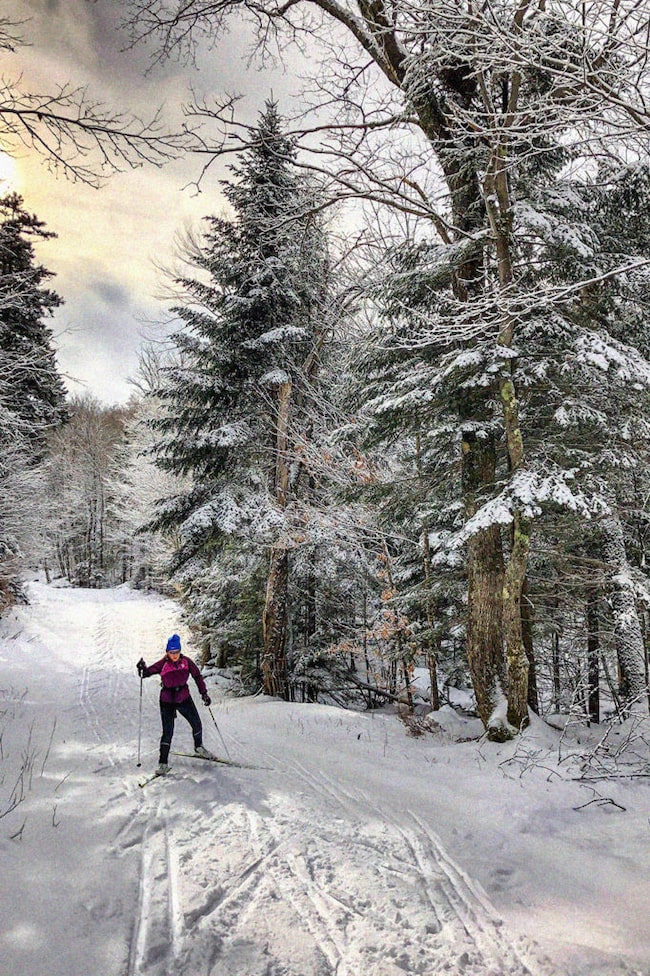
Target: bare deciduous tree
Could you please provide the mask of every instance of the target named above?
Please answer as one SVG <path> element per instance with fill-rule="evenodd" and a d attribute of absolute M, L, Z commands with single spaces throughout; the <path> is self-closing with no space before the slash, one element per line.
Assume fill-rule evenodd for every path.
<path fill-rule="evenodd" d="M 176 157 L 190 145 L 191 134 L 188 128 L 177 132 L 166 131 L 159 110 L 147 122 L 127 110 L 114 111 L 91 95 L 87 87 L 65 83 L 43 93 L 25 89 L 21 73 L 17 68 L 13 79 L 7 71 L 0 80 L 0 130 L 3 151 L 12 157 L 21 147 L 35 151 L 50 169 L 64 174 L 67 178 L 98 187 L 110 173 L 147 164 L 159 166 Z M 6 60 L 11 64 L 11 56 L 27 43 L 21 33 L 23 24 L 4 17 L 0 22 L 0 48 L 7 52 Z"/>

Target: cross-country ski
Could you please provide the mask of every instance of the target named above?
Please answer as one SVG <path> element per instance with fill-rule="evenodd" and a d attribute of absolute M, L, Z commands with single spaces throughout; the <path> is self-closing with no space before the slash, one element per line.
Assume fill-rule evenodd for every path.
<path fill-rule="evenodd" d="M 270 769 L 271 767 L 247 763 L 215 756 L 202 756 L 195 753 L 189 753 L 172 751 L 170 754 L 191 759 L 197 759 L 201 761 L 237 768 L 254 770 L 263 769 Z M 171 766 L 169 771 L 162 772 L 157 770 L 152 774 L 138 784 L 143 789 L 157 779 L 164 778 L 171 773 Z"/>
<path fill-rule="evenodd" d="M 263 768 L 268 769 L 272 767 L 266 766 L 262 766 L 241 761 L 234 760 L 217 756 L 202 756 L 195 753 L 181 752 L 176 752 L 172 751 L 172 755 L 180 756 L 192 759 L 197 759 L 205 761 L 245 769 L 259 769 Z"/>
<path fill-rule="evenodd" d="M 161 773 L 156 770 L 150 775 L 143 780 L 138 782 L 138 785 L 140 788 L 144 788 L 149 785 L 153 782 L 158 779 L 164 779 L 170 773 Z"/>

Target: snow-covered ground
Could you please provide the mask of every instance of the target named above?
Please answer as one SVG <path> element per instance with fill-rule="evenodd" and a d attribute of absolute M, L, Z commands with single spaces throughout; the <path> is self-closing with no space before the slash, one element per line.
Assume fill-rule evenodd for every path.
<path fill-rule="evenodd" d="M 16 608 L 0 623 L 0 975 L 11 976 L 396 976 L 437 973 L 467 976 L 650 974 L 650 778 L 576 781 L 576 764 L 567 758 L 569 739 L 537 722 L 516 745 L 457 740 L 476 734 L 476 726 L 444 710 L 439 731 L 414 739 L 393 714 L 353 714 L 320 705 L 290 705 L 266 699 L 219 699 L 212 708 L 229 753 L 260 768 L 231 768 L 176 756 L 169 777 L 139 790 L 138 782 L 156 763 L 159 728 L 156 679 L 144 682 L 142 769 L 136 769 L 140 686 L 134 662 L 159 658 L 169 633 L 183 632 L 175 603 L 125 590 L 89 592 L 31 584 L 31 606 Z M 202 705 L 208 747 L 223 754 L 221 739 Z M 179 717 L 174 747 L 190 747 L 189 727 Z"/>

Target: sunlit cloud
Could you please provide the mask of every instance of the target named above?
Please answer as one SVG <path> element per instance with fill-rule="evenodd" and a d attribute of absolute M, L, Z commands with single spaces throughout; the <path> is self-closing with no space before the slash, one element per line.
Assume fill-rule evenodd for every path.
<path fill-rule="evenodd" d="M 24 198 L 26 210 L 37 215 L 57 238 L 35 243 L 37 258 L 55 276 L 49 284 L 64 300 L 51 323 L 58 342 L 59 363 L 70 391 L 86 390 L 112 403 L 129 396 L 128 376 L 135 372 L 144 322 L 151 333 L 154 321 L 167 322 L 169 286 L 160 270 L 175 266 L 178 235 L 187 227 L 200 227 L 204 216 L 223 212 L 225 205 L 219 180 L 228 174 L 224 165 L 212 167 L 197 196 L 194 186 L 206 158 L 189 156 L 158 170 L 147 167 L 113 176 L 100 191 L 66 181 L 36 153 L 19 146 L 17 163 L 0 155 L 0 194 L 16 189 Z M 114 111 L 150 119 L 160 106 L 164 124 L 173 129 L 181 123 L 183 105 L 192 100 L 192 90 L 210 100 L 225 92 L 249 92 L 240 109 L 246 121 L 254 121 L 271 91 L 287 103 L 295 85 L 290 73 L 248 71 L 244 65 L 248 41 L 244 27 L 234 29 L 218 56 L 211 51 L 196 71 L 171 60 L 153 68 L 147 46 L 125 51 L 126 38 L 117 32 L 120 7 L 111 0 L 14 0 L 14 14 L 24 22 L 23 33 L 30 44 L 7 56 L 6 71 L 12 79 L 20 78 L 23 89 L 51 93 L 58 85 L 88 86 L 88 96 Z"/>
<path fill-rule="evenodd" d="M 18 171 L 16 161 L 5 153 L 0 151 L 0 193 L 3 194 L 18 189 Z"/>

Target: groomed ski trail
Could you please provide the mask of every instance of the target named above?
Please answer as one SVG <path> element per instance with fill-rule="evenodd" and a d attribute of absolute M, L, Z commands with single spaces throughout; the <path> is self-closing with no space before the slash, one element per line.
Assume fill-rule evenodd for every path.
<path fill-rule="evenodd" d="M 156 766 L 159 734 L 158 682 L 145 681 L 141 770 L 136 768 L 139 683 L 135 670 L 136 659 L 156 660 L 168 634 L 181 629 L 175 604 L 130 592 L 63 592 L 38 585 L 32 592 L 33 604 L 16 612 L 25 635 L 22 654 L 30 655 L 38 643 L 52 656 L 46 677 L 30 687 L 30 696 L 59 718 L 51 760 L 60 824 L 55 840 L 68 831 L 70 849 L 79 840 L 79 857 L 96 863 L 93 891 L 83 886 L 50 908 L 40 905 L 43 940 L 67 933 L 63 955 L 54 944 L 47 976 L 177 976 L 445 976 L 561 976 L 531 941 L 510 931 L 479 884 L 444 845 L 436 828 L 435 769 L 420 771 L 403 798 L 393 786 L 402 758 L 390 750 L 412 748 L 394 718 L 376 718 L 315 706 L 297 706 L 258 698 L 218 702 L 218 721 L 233 754 L 260 768 L 242 768 L 178 759 L 171 775 L 144 791 L 137 782 Z M 42 958 L 32 962 L 17 940 L 4 963 L 24 976 L 43 976 Z M 179 718 L 173 743 L 181 750 L 190 746 L 190 728 Z M 203 710 L 206 747 L 218 750 L 215 731 Z M 26 657 L 26 679 L 40 673 Z M 27 801 L 27 823 L 40 823 Z M 25 884 L 21 895 L 28 901 L 34 894 Z"/>

